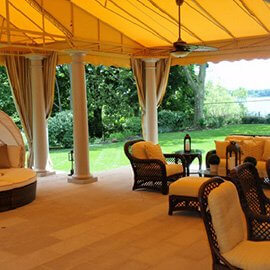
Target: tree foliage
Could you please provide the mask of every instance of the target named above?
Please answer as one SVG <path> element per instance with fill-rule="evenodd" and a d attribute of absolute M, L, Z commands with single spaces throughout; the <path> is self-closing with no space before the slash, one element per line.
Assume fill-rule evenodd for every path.
<path fill-rule="evenodd" d="M 226 124 L 235 123 L 240 123 L 241 119 L 245 112 L 245 108 L 237 102 L 238 97 L 236 92 L 233 96 L 226 88 L 219 85 L 215 85 L 211 82 L 208 82 L 206 86 L 206 93 L 204 109 L 205 118 L 201 124 L 210 127 L 219 127 Z"/>
<path fill-rule="evenodd" d="M 5 67 L 1 66 L 0 67 L 0 109 L 7 113 L 9 115 L 17 118 L 17 114 L 10 87 Z"/>
<path fill-rule="evenodd" d="M 191 126 L 194 115 L 194 92 L 188 83 L 183 66 L 172 66 L 170 70 L 169 78 L 165 96 L 162 103 L 159 108 L 159 111 L 165 110 L 167 111 L 178 112 L 184 120 L 184 125 Z"/>

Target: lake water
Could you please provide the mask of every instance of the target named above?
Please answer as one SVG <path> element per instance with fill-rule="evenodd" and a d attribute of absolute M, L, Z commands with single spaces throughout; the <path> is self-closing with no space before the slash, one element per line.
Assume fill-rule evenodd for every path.
<path fill-rule="evenodd" d="M 270 97 L 249 97 L 246 103 L 244 103 L 245 107 L 248 109 L 248 113 L 252 115 L 265 116 L 268 114 L 270 114 Z"/>

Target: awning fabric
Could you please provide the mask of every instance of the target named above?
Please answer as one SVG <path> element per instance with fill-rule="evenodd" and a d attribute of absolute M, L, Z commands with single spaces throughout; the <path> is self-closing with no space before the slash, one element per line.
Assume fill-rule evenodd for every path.
<path fill-rule="evenodd" d="M 175 0 L 19 0 L 0 0 L 0 55 L 35 52 L 47 53 L 51 51 L 57 51 L 59 55 L 59 63 L 68 63 L 71 59 L 69 55 L 71 50 L 80 50 L 86 52 L 86 61 L 91 63 L 121 66 L 130 66 L 130 57 L 141 58 L 167 58 L 172 47 L 172 43 L 178 39 L 178 14 Z M 202 63 L 207 61 L 236 60 L 243 59 L 270 58 L 270 3 L 262 0 L 185 0 L 181 10 L 181 26 L 182 38 L 185 42 L 195 44 L 213 46 L 219 49 L 215 52 L 194 52 L 184 58 L 173 58 L 172 65 L 179 64 Z"/>

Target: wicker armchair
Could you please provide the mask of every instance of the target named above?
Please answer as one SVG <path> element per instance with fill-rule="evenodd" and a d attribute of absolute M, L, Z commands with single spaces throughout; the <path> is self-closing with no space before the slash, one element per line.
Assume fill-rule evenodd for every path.
<path fill-rule="evenodd" d="M 250 238 L 255 239 L 259 241 L 264 240 L 270 240 L 270 199 L 266 197 L 263 191 L 262 186 L 257 170 L 253 164 L 247 162 L 242 164 L 231 170 L 230 174 L 231 180 L 236 186 L 238 190 L 240 201 L 246 215 L 248 222 L 248 233 Z M 255 220 L 254 217 L 258 217 Z"/>
<path fill-rule="evenodd" d="M 237 191 L 235 186 L 219 177 L 214 177 L 203 184 L 200 189 L 199 194 L 199 198 L 201 213 L 204 222 L 213 261 L 212 269 L 270 269 L 270 258 L 268 254 L 268 246 L 270 249 L 270 241 L 259 242 L 248 235 L 247 239 L 245 231 L 247 227 L 243 223 L 241 206 L 238 197 Z M 257 222 L 261 223 L 264 219 L 264 216 L 254 215 L 250 212 L 245 215 L 248 217 L 247 221 L 252 223 Z M 220 188 L 211 199 L 211 206 L 209 200 L 209 194 L 217 188 Z M 226 186 L 222 185 L 226 182 Z"/>
<path fill-rule="evenodd" d="M 161 160 L 155 159 L 143 159 L 135 158 L 132 154 L 131 149 L 134 144 L 139 142 L 143 142 L 145 140 L 132 140 L 134 141 L 129 141 L 125 143 L 124 148 L 125 153 L 127 157 L 130 161 L 134 174 L 134 181 L 133 190 L 141 188 L 145 188 L 161 190 L 164 195 L 168 193 L 168 187 L 169 183 L 178 179 L 181 177 L 185 176 L 185 160 L 183 156 L 179 154 L 164 154 L 165 158 L 169 165 L 165 165 Z M 167 172 L 166 168 L 172 164 L 182 164 L 183 170 L 180 172 L 167 176 Z"/>

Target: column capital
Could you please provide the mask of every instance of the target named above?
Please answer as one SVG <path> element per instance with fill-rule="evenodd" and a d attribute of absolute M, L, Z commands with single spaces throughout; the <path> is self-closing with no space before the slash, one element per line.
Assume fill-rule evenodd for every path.
<path fill-rule="evenodd" d="M 156 62 L 160 59 L 150 58 L 146 58 L 142 60 L 145 62 L 145 69 L 154 69 L 157 67 L 155 66 Z"/>
<path fill-rule="evenodd" d="M 37 60 L 38 61 L 39 60 L 40 61 L 47 57 L 46 55 L 40 54 L 25 54 L 24 56 L 28 59 L 33 60 Z"/>
<path fill-rule="evenodd" d="M 143 58 L 142 60 L 146 63 L 155 63 L 160 59 L 156 58 Z"/>
<path fill-rule="evenodd" d="M 80 63 L 78 62 L 83 62 L 84 60 L 84 56 L 86 55 L 86 51 L 74 50 L 70 50 L 68 51 L 67 51 L 71 57 L 72 58 L 72 62 L 74 63 L 76 62 Z"/>

